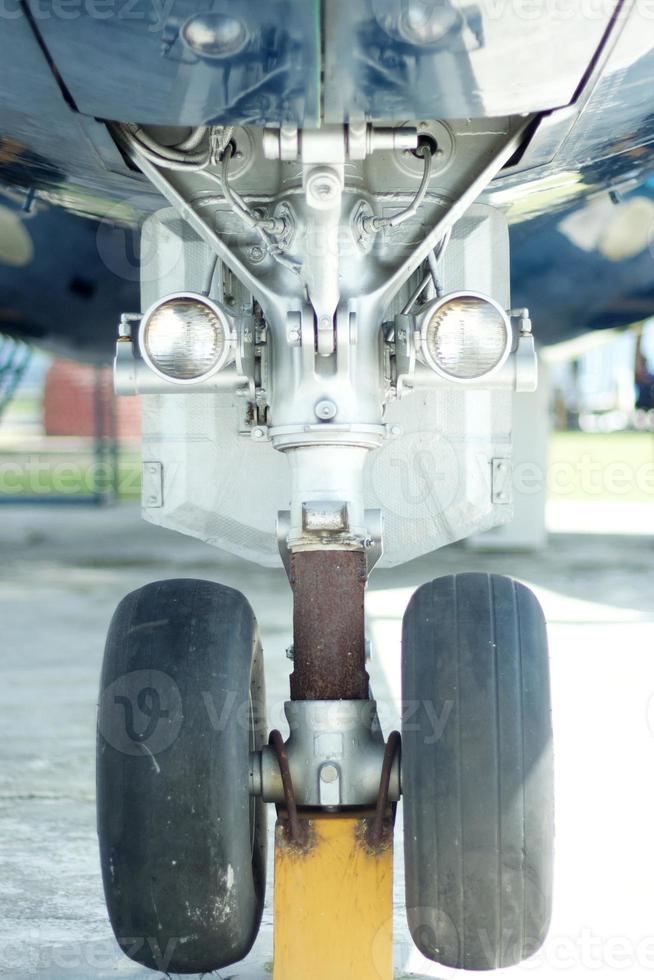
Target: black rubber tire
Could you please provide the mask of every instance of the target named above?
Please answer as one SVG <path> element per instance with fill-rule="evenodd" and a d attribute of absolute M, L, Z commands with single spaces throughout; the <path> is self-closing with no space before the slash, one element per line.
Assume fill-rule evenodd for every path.
<path fill-rule="evenodd" d="M 419 588 L 410 601 L 403 620 L 402 681 L 403 714 L 402 772 L 407 915 L 412 938 L 425 957 L 449 967 L 480 971 L 513 965 L 533 954 L 546 938 L 551 912 L 553 849 L 553 777 L 550 693 L 546 627 L 541 607 L 531 590 L 505 576 L 467 573 L 442 577 Z"/>
<path fill-rule="evenodd" d="M 98 718 L 97 787 L 98 832 L 105 895 L 113 931 L 124 952 L 139 963 L 162 972 L 204 973 L 232 964 L 247 955 L 258 932 L 264 900 L 266 857 L 265 805 L 249 794 L 249 752 L 260 747 L 266 735 L 263 665 L 256 619 L 243 594 L 212 582 L 182 579 L 152 583 L 124 597 L 113 616 L 106 643 Z"/>

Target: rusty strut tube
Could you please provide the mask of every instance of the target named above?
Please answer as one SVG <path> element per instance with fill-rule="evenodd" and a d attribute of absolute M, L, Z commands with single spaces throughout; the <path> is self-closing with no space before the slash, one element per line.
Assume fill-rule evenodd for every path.
<path fill-rule="evenodd" d="M 364 593 L 367 575 L 366 554 L 361 551 L 323 550 L 293 553 L 291 560 L 291 583 L 294 594 L 294 668 L 291 677 L 291 698 L 295 700 L 361 700 L 369 697 L 369 681 L 365 663 Z"/>

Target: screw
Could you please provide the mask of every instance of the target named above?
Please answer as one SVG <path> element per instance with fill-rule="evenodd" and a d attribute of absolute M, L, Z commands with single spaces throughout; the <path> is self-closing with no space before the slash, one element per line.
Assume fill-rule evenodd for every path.
<path fill-rule="evenodd" d="M 257 440 L 261 440 L 265 437 L 265 433 L 263 429 L 259 427 L 253 429 L 251 434 L 253 439 Z"/>
<path fill-rule="evenodd" d="M 337 413 L 337 406 L 332 400 L 324 399 L 316 403 L 314 410 L 317 417 L 322 420 L 327 421 L 333 419 Z"/>
<path fill-rule="evenodd" d="M 265 255 L 264 249 L 259 246 L 254 246 L 250 247 L 249 254 L 250 259 L 254 262 L 258 262 L 262 261 Z"/>

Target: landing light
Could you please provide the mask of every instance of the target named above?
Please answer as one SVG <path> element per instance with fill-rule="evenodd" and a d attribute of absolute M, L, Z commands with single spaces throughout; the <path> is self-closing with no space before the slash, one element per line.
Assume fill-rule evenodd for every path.
<path fill-rule="evenodd" d="M 170 295 L 151 306 L 142 318 L 139 330 L 139 347 L 143 358 L 153 371 L 167 380 L 180 383 L 197 382 L 207 379 L 223 367 L 230 352 L 229 330 L 225 316 L 219 308 L 205 297 L 191 293 Z"/>
<path fill-rule="evenodd" d="M 512 336 L 510 322 L 506 313 L 496 302 L 482 294 L 470 292 L 458 292 L 445 295 L 429 305 L 421 318 L 421 347 L 425 360 L 430 368 L 447 379 L 461 382 L 478 380 L 495 372 L 505 363 L 511 350 Z"/>

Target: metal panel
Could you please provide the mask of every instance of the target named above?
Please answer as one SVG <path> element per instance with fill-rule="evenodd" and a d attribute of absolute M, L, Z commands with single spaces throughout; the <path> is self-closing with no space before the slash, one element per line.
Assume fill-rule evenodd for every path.
<path fill-rule="evenodd" d="M 94 119 L 81 117 L 68 102 L 23 10 L 17 9 L 2 16 L 0 32 L 0 181 L 6 185 L 46 190 L 51 199 L 79 213 L 103 215 L 111 208 L 113 202 L 138 194 L 121 212 L 123 219 L 130 207 L 147 211 L 155 206 L 156 196 L 140 176 L 127 168 L 120 153 L 109 137 L 105 126 Z"/>
<path fill-rule="evenodd" d="M 319 117 L 318 0 L 250 0 L 236 4 L 231 0 L 200 4 L 195 0 L 125 0 L 80 4 L 73 17 L 62 19 L 60 0 L 32 0 L 30 8 L 40 33 L 79 111 L 100 118 L 155 124 L 249 123 L 284 122 L 316 126 Z M 229 54 L 201 54 L 196 36 L 211 37 L 198 19 L 189 29 L 190 19 L 204 16 L 208 25 L 219 23 L 236 40 Z"/>
<path fill-rule="evenodd" d="M 365 469 L 365 507 L 384 511 L 384 553 L 381 566 L 398 564 L 511 518 L 511 505 L 493 503 L 491 493 L 491 459 L 510 455 L 511 393 L 507 391 L 438 390 L 420 391 L 388 405 L 385 419 L 390 431 L 401 430 L 370 455 Z M 281 564 L 275 530 L 276 514 L 288 508 L 290 495 L 289 461 L 266 440 L 256 441 L 238 429 L 246 405 L 232 394 L 144 395 L 142 425 L 143 459 L 163 463 L 164 482 L 163 507 L 146 509 L 143 516 L 149 521 L 187 534 L 266 566 Z M 475 205 L 455 227 L 443 264 L 444 289 L 473 288 L 491 294 L 508 307 L 508 245 L 506 228 L 501 215 Z M 200 289 L 210 250 L 168 210 L 158 216 L 168 230 L 166 247 L 160 247 L 144 281 L 144 305 L 156 297 L 179 288 Z M 178 235 L 183 237 L 186 248 L 181 252 Z M 254 492 L 251 473 L 258 473 Z"/>
<path fill-rule="evenodd" d="M 325 121 L 370 118 L 475 118 L 524 113 L 566 105 L 571 101 L 604 35 L 616 4 L 551 3 L 544 0 L 508 3 L 487 0 L 474 4 L 461 0 L 331 0 L 325 6 Z"/>
<path fill-rule="evenodd" d="M 490 190 L 489 200 L 497 206 L 510 207 L 509 219 L 516 222 L 564 208 L 602 189 L 615 188 L 626 190 L 638 186 L 654 173 L 654 111 L 652 105 L 652 92 L 654 88 L 654 11 L 649 4 L 628 4 L 617 23 L 601 69 L 590 79 L 587 87 L 581 92 L 575 109 L 555 114 L 546 122 L 543 138 L 538 130 L 524 160 L 516 170 L 496 180 Z"/>

